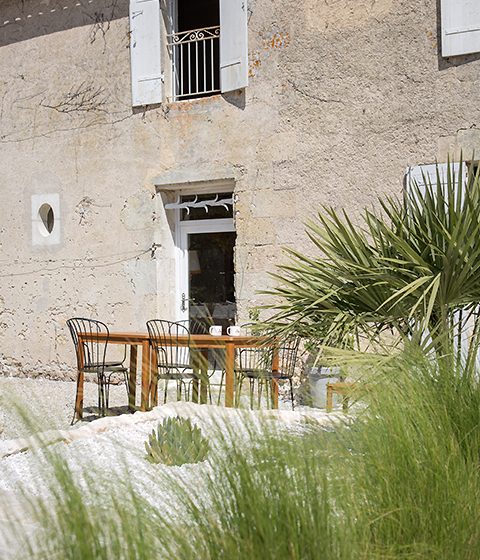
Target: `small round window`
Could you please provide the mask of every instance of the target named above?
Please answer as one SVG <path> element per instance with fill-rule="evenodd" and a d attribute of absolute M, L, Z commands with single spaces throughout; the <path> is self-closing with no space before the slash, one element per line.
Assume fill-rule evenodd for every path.
<path fill-rule="evenodd" d="M 45 203 L 40 208 L 38 213 L 40 218 L 39 228 L 42 235 L 46 237 L 46 236 L 50 235 L 53 230 L 55 220 L 53 208 L 49 204 Z"/>

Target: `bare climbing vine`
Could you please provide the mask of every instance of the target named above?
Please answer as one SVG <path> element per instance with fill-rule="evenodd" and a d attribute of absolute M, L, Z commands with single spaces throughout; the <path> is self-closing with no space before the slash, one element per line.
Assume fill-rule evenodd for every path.
<path fill-rule="evenodd" d="M 90 33 L 90 44 L 93 44 L 96 40 L 99 36 L 103 41 L 103 52 L 105 52 L 106 46 L 106 35 L 110 28 L 111 22 L 114 18 L 116 9 L 117 8 L 118 0 L 113 0 L 110 6 L 108 7 L 109 9 L 108 13 L 103 12 L 94 12 L 93 16 L 89 15 L 93 22 Z"/>
<path fill-rule="evenodd" d="M 108 99 L 106 94 L 104 88 L 84 81 L 80 84 L 72 89 L 64 95 L 62 99 L 55 103 L 48 103 L 43 100 L 39 105 L 65 114 L 100 112 L 107 113 L 106 107 Z"/>

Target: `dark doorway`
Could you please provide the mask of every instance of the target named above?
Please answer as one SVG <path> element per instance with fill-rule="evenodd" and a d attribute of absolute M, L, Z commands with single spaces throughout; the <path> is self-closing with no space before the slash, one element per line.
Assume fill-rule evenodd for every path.
<path fill-rule="evenodd" d="M 236 236 L 236 232 L 216 232 L 214 233 L 201 233 L 189 234 L 188 238 L 190 319 L 198 321 L 204 321 L 208 324 L 222 325 L 225 331 L 226 327 L 234 323 L 236 314 L 234 280 L 234 248 Z"/>

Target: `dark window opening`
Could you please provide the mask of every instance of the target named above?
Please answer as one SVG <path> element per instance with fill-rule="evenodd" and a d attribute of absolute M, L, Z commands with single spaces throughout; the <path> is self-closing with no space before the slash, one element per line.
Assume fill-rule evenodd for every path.
<path fill-rule="evenodd" d="M 220 22 L 219 9 L 219 0 L 178 0 L 178 14 L 177 18 L 178 26 L 178 31 L 188 31 L 215 26 L 219 26 Z"/>

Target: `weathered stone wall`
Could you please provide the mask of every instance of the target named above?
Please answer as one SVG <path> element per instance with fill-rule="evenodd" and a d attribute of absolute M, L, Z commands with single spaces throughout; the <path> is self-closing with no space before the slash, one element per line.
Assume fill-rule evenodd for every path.
<path fill-rule="evenodd" d="M 73 315 L 95 315 L 119 329 L 144 329 L 145 321 L 155 315 L 173 316 L 174 283 L 171 232 L 155 184 L 167 182 L 162 177 L 184 178 L 198 172 L 200 181 L 227 173 L 235 182 L 238 243 L 236 252 L 237 294 L 243 315 L 262 300 L 255 292 L 271 283 L 267 275 L 281 259 L 282 244 L 309 251 L 302 226 L 324 203 L 347 208 L 355 215 L 362 206 L 375 204 L 378 195 L 400 193 L 405 169 L 410 165 L 446 160 L 446 152 L 480 150 L 478 125 L 480 109 L 480 55 L 446 60 L 439 57 L 439 7 L 429 0 L 249 0 L 250 85 L 244 92 L 132 111 L 130 99 L 128 0 L 3 0 L 0 10 L 0 373 L 62 376 L 71 374 L 75 362 L 64 320 Z M 32 246 L 31 195 L 44 193 L 60 193 L 61 244 L 50 247 Z"/>

